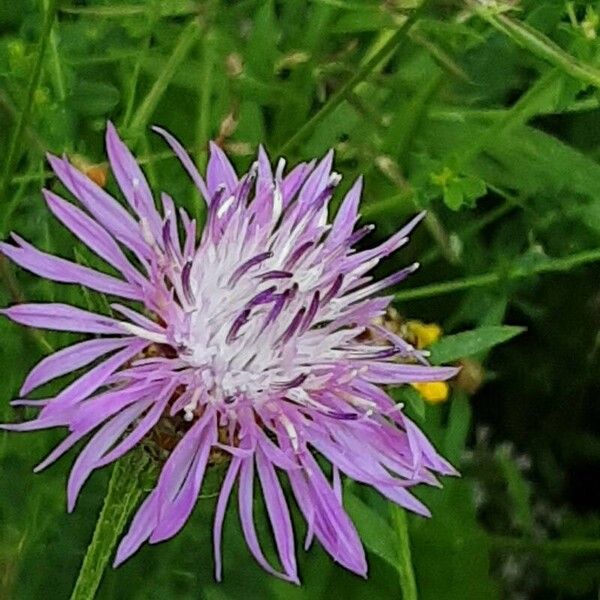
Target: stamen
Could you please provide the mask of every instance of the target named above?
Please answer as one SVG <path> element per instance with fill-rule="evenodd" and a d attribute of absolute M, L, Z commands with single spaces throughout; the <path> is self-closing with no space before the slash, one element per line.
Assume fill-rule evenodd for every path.
<path fill-rule="evenodd" d="M 288 390 L 295 388 L 301 385 L 307 379 L 308 375 L 306 374 L 300 374 L 292 380 L 286 383 L 278 384 L 274 385 L 273 388 L 281 391 Z"/>
<path fill-rule="evenodd" d="M 185 296 L 188 303 L 193 304 L 194 300 L 194 296 L 191 285 L 191 270 L 193 265 L 192 261 L 187 261 L 182 270 L 181 278 L 183 291 Z"/>
<path fill-rule="evenodd" d="M 307 241 L 294 250 L 287 260 L 284 265 L 284 269 L 288 270 L 292 268 L 297 262 L 304 253 L 315 243 L 311 241 Z"/>
<path fill-rule="evenodd" d="M 250 309 L 244 309 L 238 316 L 235 320 L 226 337 L 226 343 L 231 343 L 235 338 L 240 328 L 247 322 L 250 315 Z"/>
<path fill-rule="evenodd" d="M 298 328 L 306 312 L 306 308 L 302 306 L 296 314 L 288 327 L 276 342 L 277 343 L 285 344 L 294 334 Z"/>
<path fill-rule="evenodd" d="M 289 278 L 293 277 L 293 273 L 287 271 L 279 270 L 273 270 L 257 276 L 261 281 L 265 281 L 271 279 L 280 279 Z"/>
<path fill-rule="evenodd" d="M 339 274 L 336 278 L 332 286 L 323 298 L 322 303 L 324 305 L 328 304 L 337 294 L 342 286 L 343 280 L 343 275 Z"/>
<path fill-rule="evenodd" d="M 320 301 L 320 293 L 317 289 L 314 294 L 310 305 L 305 318 L 300 329 L 300 333 L 304 333 L 311 325 L 319 307 Z"/>
<path fill-rule="evenodd" d="M 228 283 L 229 286 L 233 286 L 246 272 L 254 266 L 259 264 L 265 260 L 273 257 L 273 253 L 271 251 L 267 251 L 256 255 L 239 266 L 233 273 Z"/>
<path fill-rule="evenodd" d="M 272 286 L 267 289 L 260 292 L 247 303 L 245 308 L 249 309 L 254 306 L 261 304 L 269 303 L 273 300 L 274 294 L 276 290 L 276 286 Z"/>

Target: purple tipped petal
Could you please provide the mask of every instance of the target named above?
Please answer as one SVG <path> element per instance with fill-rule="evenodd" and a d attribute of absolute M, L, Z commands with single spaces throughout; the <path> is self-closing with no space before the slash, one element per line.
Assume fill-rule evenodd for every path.
<path fill-rule="evenodd" d="M 352 232 L 358 218 L 358 208 L 362 191 L 363 181 L 362 177 L 359 177 L 347 194 L 336 216 L 328 238 L 327 244 L 334 247 L 348 239 Z"/>

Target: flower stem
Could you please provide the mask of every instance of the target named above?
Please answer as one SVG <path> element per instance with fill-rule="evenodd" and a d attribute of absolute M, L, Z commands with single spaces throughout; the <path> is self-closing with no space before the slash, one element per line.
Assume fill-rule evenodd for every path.
<path fill-rule="evenodd" d="M 491 272 L 439 283 L 431 284 L 410 289 L 395 294 L 394 301 L 405 301 L 426 298 L 472 288 L 491 285 L 504 280 L 520 279 L 543 273 L 565 272 L 584 264 L 600 261 L 600 248 L 584 251 L 565 257 L 549 259 L 531 267 L 515 267 L 502 272 Z"/>
<path fill-rule="evenodd" d="M 137 505 L 143 493 L 142 476 L 149 470 L 150 460 L 141 449 L 131 452 L 114 465 L 103 507 L 99 516 L 90 545 L 87 550 L 70 600 L 92 600 L 95 596 L 111 554 L 122 531 L 130 515 Z"/>
<path fill-rule="evenodd" d="M 416 583 L 412 564 L 408 524 L 405 510 L 395 504 L 391 504 L 391 513 L 394 529 L 396 531 L 398 555 L 398 571 L 403 600 L 417 600 L 418 596 Z"/>

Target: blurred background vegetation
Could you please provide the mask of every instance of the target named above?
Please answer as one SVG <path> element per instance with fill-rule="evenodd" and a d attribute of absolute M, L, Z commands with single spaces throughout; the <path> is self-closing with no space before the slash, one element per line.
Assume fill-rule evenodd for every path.
<path fill-rule="evenodd" d="M 95 260 L 50 217 L 42 202 L 40 187 L 60 188 L 45 163 L 44 152 L 65 153 L 96 182 L 116 191 L 104 161 L 103 136 L 106 120 L 111 118 L 141 158 L 154 189 L 168 191 L 182 205 L 201 216 L 200 200 L 181 168 L 148 127 L 158 123 L 175 133 L 203 167 L 209 138 L 226 148 L 239 170 L 248 167 L 260 142 L 273 157 L 283 153 L 289 164 L 336 148 L 336 169 L 344 175 L 343 188 L 362 172 L 366 177 L 363 217 L 378 226 L 371 238 L 385 238 L 419 208 L 428 208 L 428 218 L 407 249 L 389 261 L 384 270 L 419 259 L 424 268 L 398 291 L 393 321 L 427 345 L 439 332 L 413 321 L 436 324 L 444 331 L 436 349 L 440 360 L 462 359 L 463 373 L 444 402 L 444 391 L 403 389 L 394 392 L 439 448 L 464 474 L 441 489 L 421 491 L 435 516 L 430 521 L 409 516 L 413 566 L 420 598 L 436 600 L 514 598 L 597 598 L 600 581 L 600 466 L 598 336 L 600 317 L 600 119 L 600 2 L 533 0 L 512 3 L 398 0 L 160 0 L 0 1 L 0 236 L 14 229 L 44 249 L 87 263 Z M 226 524 L 224 584 L 213 582 L 210 520 L 215 503 L 209 489 L 183 533 L 169 543 L 145 548 L 119 570 L 107 572 L 98 596 L 111 599 L 400 598 L 406 565 L 399 559 L 394 512 L 371 491 L 346 481 L 346 503 L 369 550 L 370 578 L 365 582 L 333 564 L 318 546 L 299 552 L 302 588 L 275 581 L 261 571 L 246 551 L 233 513 Z M 68 598 L 97 516 L 109 475 L 106 470 L 91 478 L 73 515 L 65 513 L 65 476 L 73 455 L 36 477 L 30 471 L 61 436 L 61 432 L 0 435 L 0 599 Z M 9 407 L 27 370 L 49 349 L 73 341 L 67 334 L 37 335 L 2 320 L 0 324 L 0 419 L 5 422 L 32 416 Z M 2 306 L 20 299 L 69 301 L 104 311 L 103 305 L 77 288 L 46 283 L 0 260 Z M 498 348 L 490 347 L 518 332 L 502 325 L 521 325 L 525 331 Z M 477 333 L 457 338 L 451 335 L 474 328 Z"/>

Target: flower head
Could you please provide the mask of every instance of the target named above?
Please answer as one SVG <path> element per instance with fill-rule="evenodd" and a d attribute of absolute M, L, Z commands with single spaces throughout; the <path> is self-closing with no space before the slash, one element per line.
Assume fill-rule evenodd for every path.
<path fill-rule="evenodd" d="M 150 187 L 135 160 L 109 123 L 105 142 L 112 171 L 129 207 L 125 207 L 62 158 L 48 157 L 59 180 L 79 201 L 81 208 L 45 189 L 44 198 L 55 217 L 120 275 L 116 277 L 42 252 L 15 234 L 0 250 L 20 266 L 53 281 L 82 284 L 94 290 L 134 302 L 131 306 L 115 302 L 111 318 L 61 303 L 20 304 L 1 311 L 14 321 L 28 326 L 96 335 L 44 358 L 26 377 L 21 396 L 53 379 L 84 367 L 90 368 L 51 400 L 14 402 L 41 408 L 36 420 L 3 427 L 20 431 L 66 426 L 70 433 L 35 470 L 46 467 L 82 438 L 90 437 L 74 464 L 68 482 L 68 508 L 72 511 L 79 491 L 93 470 L 112 462 L 149 437 L 161 423 L 169 422 L 176 438 L 155 487 L 142 504 L 117 552 L 116 563 L 122 563 L 145 542 L 156 543 L 177 534 L 192 512 L 209 465 L 226 455 L 228 465 L 215 509 L 214 542 L 217 578 L 221 575 L 220 538 L 226 507 L 236 481 L 241 527 L 250 551 L 265 570 L 297 582 L 294 536 L 288 507 L 277 470 L 286 472 L 295 499 L 308 524 L 308 541 L 315 536 L 338 563 L 363 576 L 367 568 L 362 544 L 341 502 L 340 472 L 375 489 L 407 509 L 426 515 L 428 510 L 408 491 L 417 483 L 436 484 L 435 474 L 456 473 L 379 385 L 437 381 L 451 377 L 456 369 L 429 366 L 421 353 L 397 335 L 374 323 L 392 299 L 375 295 L 404 279 L 418 267 L 414 264 L 376 283 L 368 274 L 380 260 L 404 245 L 421 214 L 377 248 L 357 251 L 352 247 L 372 229 L 368 225 L 355 230 L 362 184 L 360 178 L 347 193 L 332 223 L 328 225 L 328 203 L 341 177 L 332 171 L 332 151 L 318 162 L 301 163 L 286 174 L 283 159 L 273 169 L 263 148 L 248 173 L 239 178 L 222 150 L 213 144 L 204 180 L 180 144 L 166 131 L 156 128 L 175 152 L 207 203 L 207 219 L 198 243 L 195 222 L 164 193 L 157 211 Z M 253 517 L 253 491 L 257 473 L 281 562 L 280 571 L 268 563 L 258 543 Z M 314 455 L 319 454 L 332 464 L 331 477 L 326 476 Z M 377 342 L 368 342 L 368 333 L 375 333 Z"/>

